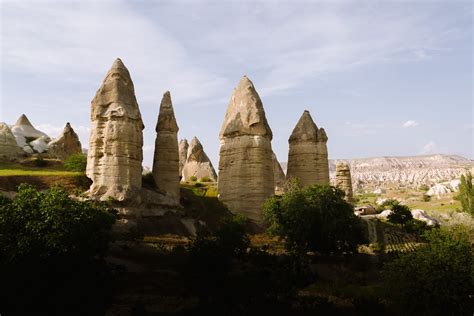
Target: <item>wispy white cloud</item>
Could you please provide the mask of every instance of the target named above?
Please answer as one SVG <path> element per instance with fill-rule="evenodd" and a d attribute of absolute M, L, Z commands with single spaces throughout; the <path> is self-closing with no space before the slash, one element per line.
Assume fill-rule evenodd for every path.
<path fill-rule="evenodd" d="M 419 126 L 419 123 L 413 120 L 409 120 L 405 122 L 402 126 L 403 128 L 407 128 Z"/>

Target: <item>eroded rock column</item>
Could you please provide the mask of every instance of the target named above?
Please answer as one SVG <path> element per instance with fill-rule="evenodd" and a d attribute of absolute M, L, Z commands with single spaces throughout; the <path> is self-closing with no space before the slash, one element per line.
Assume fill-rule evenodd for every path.
<path fill-rule="evenodd" d="M 179 175 L 182 176 L 182 171 L 187 159 L 187 154 L 189 145 L 187 139 L 181 139 L 179 143 Z"/>
<path fill-rule="evenodd" d="M 179 184 L 180 180 L 179 165 L 179 153 L 177 135 L 179 129 L 175 117 L 171 99 L 170 93 L 168 90 L 163 96 L 160 107 L 157 125 L 156 128 L 157 135 L 156 136 L 153 169 L 153 175 L 157 186 L 160 190 L 164 190 L 169 195 L 178 201 L 180 196 L 180 188 Z"/>
<path fill-rule="evenodd" d="M 91 128 L 87 164 L 87 175 L 93 182 L 89 190 L 91 197 L 104 200 L 110 198 L 121 201 L 135 198 L 142 185 L 142 164 L 143 156 L 142 152 L 143 140 L 142 131 L 144 127 L 134 91 L 134 87 L 129 72 L 120 59 L 116 59 L 92 101 L 91 108 Z"/>
<path fill-rule="evenodd" d="M 82 153 L 82 146 L 78 136 L 72 128 L 69 121 L 64 128 L 62 134 L 56 139 L 55 139 L 48 144 L 49 148 L 48 150 L 48 154 L 59 159 L 65 160 L 69 156 L 74 154 L 78 154 Z"/>
<path fill-rule="evenodd" d="M 343 162 L 338 162 L 336 165 L 336 178 L 335 182 L 336 186 L 345 192 L 345 199 L 350 203 L 352 203 L 353 199 L 353 194 L 351 174 L 350 168 L 348 164 Z"/>
<path fill-rule="evenodd" d="M 234 91 L 228 106 L 220 133 L 220 154 L 218 184 L 219 198 L 233 213 L 242 214 L 255 221 L 261 221 L 262 204 L 274 194 L 273 153 L 271 145 L 272 133 L 267 121 L 261 100 L 252 83 L 245 75 Z"/>
<path fill-rule="evenodd" d="M 310 115 L 309 111 L 304 111 L 293 131 L 289 139 L 289 151 L 288 160 L 287 179 L 297 178 L 302 186 L 308 186 L 318 184 L 329 184 L 329 169 L 327 145 L 327 136 L 323 128 L 318 128 Z"/>

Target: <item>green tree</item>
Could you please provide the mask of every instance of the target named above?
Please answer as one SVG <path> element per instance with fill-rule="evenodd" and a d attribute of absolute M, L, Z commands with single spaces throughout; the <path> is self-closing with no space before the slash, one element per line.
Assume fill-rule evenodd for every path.
<path fill-rule="evenodd" d="M 8 315 L 104 315 L 106 306 L 107 287 L 110 282 L 109 269 L 101 257 L 105 255 L 112 237 L 111 228 L 115 220 L 115 214 L 103 204 L 90 201 L 78 201 L 70 198 L 66 192 L 59 188 L 52 188 L 44 192 L 40 192 L 30 185 L 22 184 L 14 199 L 0 198 L 0 279 L 2 283 L 0 290 L 0 305 L 3 312 Z"/>
<path fill-rule="evenodd" d="M 81 153 L 82 154 L 75 154 L 71 155 L 64 161 L 64 165 L 65 169 L 69 171 L 80 172 L 84 172 L 86 171 L 87 161 L 87 156 Z"/>
<path fill-rule="evenodd" d="M 469 172 L 465 175 L 462 175 L 460 181 L 459 192 L 456 198 L 461 202 L 462 211 L 470 214 L 474 216 L 474 194 L 473 181 L 471 172 Z"/>
<path fill-rule="evenodd" d="M 466 229 L 462 225 L 451 229 L 433 229 L 425 233 L 425 237 L 428 243 L 422 246 L 412 253 L 405 254 L 384 266 L 388 294 L 400 310 L 411 315 L 470 315 L 474 309 L 473 300 L 470 296 L 474 293 L 473 252 Z"/>
<path fill-rule="evenodd" d="M 403 226 L 408 222 L 412 220 L 413 218 L 409 207 L 408 206 L 397 203 L 392 206 L 392 213 L 388 215 L 388 220 L 393 223 L 396 224 L 400 224 Z"/>
<path fill-rule="evenodd" d="M 364 241 L 363 226 L 361 222 L 354 214 L 353 207 L 345 201 L 343 191 L 334 187 L 317 185 L 301 189 L 294 185 L 290 191 L 280 196 L 274 196 L 265 203 L 263 212 L 266 221 L 269 225 L 269 232 L 285 239 L 286 247 L 290 252 L 305 253 L 309 251 L 317 251 L 323 253 L 349 253 L 355 251 L 358 245 Z"/>
<path fill-rule="evenodd" d="M 0 199 L 0 260 L 4 262 L 15 262 L 31 258 L 36 259 L 55 257 L 64 255 L 91 258 L 95 256 L 105 254 L 111 237 L 110 229 L 115 221 L 115 215 L 103 204 L 87 201 L 78 201 L 71 199 L 66 191 L 58 187 L 51 188 L 45 192 L 39 192 L 32 185 L 21 184 L 18 193 L 13 200 Z"/>

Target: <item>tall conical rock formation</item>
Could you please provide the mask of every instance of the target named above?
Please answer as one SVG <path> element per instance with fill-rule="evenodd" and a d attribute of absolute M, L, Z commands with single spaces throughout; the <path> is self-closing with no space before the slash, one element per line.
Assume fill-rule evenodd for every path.
<path fill-rule="evenodd" d="M 179 175 L 182 176 L 182 174 L 183 168 L 186 162 L 188 149 L 189 145 L 187 139 L 181 139 L 179 143 Z M 181 180 L 183 180 L 182 177 Z"/>
<path fill-rule="evenodd" d="M 153 169 L 153 175 L 158 188 L 167 192 L 170 196 L 179 201 L 179 189 L 180 176 L 179 169 L 179 153 L 177 135 L 179 129 L 176 121 L 173 109 L 170 92 L 168 90 L 163 96 L 160 107 L 157 125 L 156 128 L 157 135 L 156 136 Z"/>
<path fill-rule="evenodd" d="M 306 186 L 317 184 L 329 184 L 329 169 L 327 145 L 327 136 L 323 128 L 317 127 L 308 111 L 304 112 L 296 125 L 289 139 L 289 149 L 287 173 L 287 179 L 298 178 L 301 185 Z"/>
<path fill-rule="evenodd" d="M 273 162 L 273 168 L 275 187 L 275 193 L 281 193 L 284 191 L 284 187 L 286 182 L 286 177 L 284 172 L 274 152 L 272 156 Z"/>
<path fill-rule="evenodd" d="M 213 166 L 210 160 L 207 155 L 204 151 L 203 147 L 197 137 L 193 137 L 189 146 L 187 155 L 187 159 L 183 169 L 183 180 L 185 181 L 189 180 L 194 175 L 197 179 L 201 179 L 207 177 L 213 182 L 217 181 L 217 175 Z"/>
<path fill-rule="evenodd" d="M 78 154 L 82 153 L 82 146 L 77 135 L 71 126 L 69 122 L 67 122 L 66 126 L 65 126 L 61 135 L 56 139 L 52 141 L 48 144 L 49 148 L 48 150 L 48 154 L 59 159 L 63 160 L 73 154 Z"/>
<path fill-rule="evenodd" d="M 272 151 L 271 143 L 272 133 L 267 121 L 261 100 L 252 83 L 245 75 L 236 87 L 230 100 L 220 133 L 220 154 L 218 183 L 219 199 L 234 213 L 240 213 L 255 221 L 261 221 L 262 206 L 266 199 L 274 194 L 274 181 Z"/>
<path fill-rule="evenodd" d="M 21 156 L 24 152 L 18 145 L 12 132 L 7 124 L 3 122 L 0 122 L 0 159 L 5 159 L 10 160 L 15 159 Z"/>
<path fill-rule="evenodd" d="M 143 155 L 142 151 L 143 141 L 143 131 L 144 127 L 134 90 L 134 86 L 129 72 L 120 59 L 116 59 L 91 103 L 91 128 L 87 164 L 87 175 L 93 182 L 89 191 L 92 198 L 102 199 L 113 198 L 120 201 L 134 199 L 141 188 L 142 182 L 142 165 Z"/>
<path fill-rule="evenodd" d="M 345 192 L 345 199 L 350 203 L 352 203 L 353 199 L 353 194 L 351 174 L 350 168 L 348 164 L 343 162 L 338 162 L 336 165 L 336 174 L 335 185 L 339 188 Z"/>
<path fill-rule="evenodd" d="M 31 123 L 24 113 L 22 114 L 11 128 L 11 132 L 12 132 L 19 147 L 23 149 L 27 153 L 32 154 L 35 152 L 42 153 L 48 150 L 48 143 L 52 139 L 46 134 L 36 129 Z"/>

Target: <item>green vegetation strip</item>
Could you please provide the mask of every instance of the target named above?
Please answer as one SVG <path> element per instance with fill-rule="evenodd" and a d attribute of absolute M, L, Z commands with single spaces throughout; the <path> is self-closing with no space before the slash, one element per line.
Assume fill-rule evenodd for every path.
<path fill-rule="evenodd" d="M 0 177 L 5 176 L 76 176 L 84 174 L 80 172 L 61 171 L 59 170 L 29 170 L 9 169 L 0 169 Z"/>

